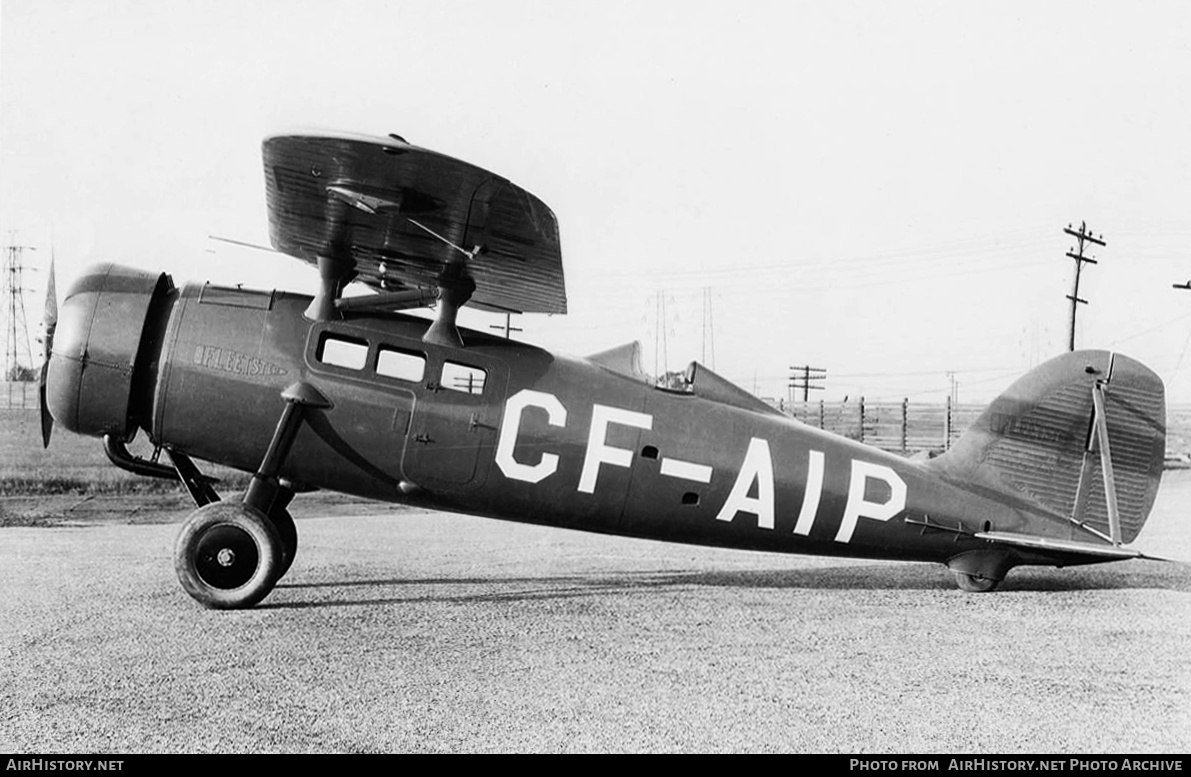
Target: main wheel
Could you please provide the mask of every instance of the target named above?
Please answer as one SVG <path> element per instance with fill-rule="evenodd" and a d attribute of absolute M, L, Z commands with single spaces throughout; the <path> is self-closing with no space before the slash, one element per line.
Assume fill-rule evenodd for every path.
<path fill-rule="evenodd" d="M 268 519 L 275 527 L 282 545 L 282 557 L 277 575 L 278 581 L 287 573 L 295 558 L 298 545 L 298 536 L 295 523 L 285 506 L 291 501 L 293 494 L 289 491 L 289 498 L 282 500 L 275 500 L 273 508 L 268 515 Z M 223 497 L 222 501 L 228 503 L 242 503 L 246 494 L 243 491 Z M 278 504 L 283 505 L 278 509 Z"/>
<path fill-rule="evenodd" d="M 209 504 L 195 511 L 184 524 L 175 545 L 175 568 L 183 588 L 195 599 L 208 608 L 223 609 L 248 608 L 259 602 L 271 591 L 279 576 L 284 553 L 281 537 L 273 523 L 258 511 L 240 502 L 221 501 Z"/>
<path fill-rule="evenodd" d="M 954 574 L 958 587 L 963 590 L 969 592 L 988 592 L 994 590 L 1001 581 L 993 579 L 970 574 L 955 570 Z"/>
<path fill-rule="evenodd" d="M 287 573 L 295 557 L 298 544 L 298 536 L 295 523 L 287 509 L 273 511 L 268 517 L 278 532 L 283 548 L 283 556 L 277 576 L 279 580 Z"/>

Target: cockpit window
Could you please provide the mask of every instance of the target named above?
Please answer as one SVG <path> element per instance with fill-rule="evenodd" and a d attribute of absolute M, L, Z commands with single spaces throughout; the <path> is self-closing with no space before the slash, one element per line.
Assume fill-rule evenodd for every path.
<path fill-rule="evenodd" d="M 694 392 L 693 382 L 695 366 L 693 362 L 685 371 L 667 372 L 656 378 L 655 387 L 668 392 L 689 394 Z"/>

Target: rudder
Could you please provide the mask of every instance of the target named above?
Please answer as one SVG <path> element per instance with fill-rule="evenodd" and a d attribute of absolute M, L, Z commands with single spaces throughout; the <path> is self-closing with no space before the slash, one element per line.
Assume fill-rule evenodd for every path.
<path fill-rule="evenodd" d="M 1140 531 L 1152 508 L 1162 473 L 1165 454 L 1165 403 L 1163 381 L 1151 370 L 1132 358 L 1106 351 L 1091 350 L 1068 353 L 1048 361 L 1016 381 L 992 403 L 950 450 L 929 464 L 952 478 L 972 481 L 1012 494 L 1026 497 L 1052 511 L 1072 519 L 1110 539 L 1111 533 L 1099 443 L 1096 432 L 1094 390 L 1099 381 L 1103 387 L 1104 408 L 1122 542 L 1131 542 Z"/>

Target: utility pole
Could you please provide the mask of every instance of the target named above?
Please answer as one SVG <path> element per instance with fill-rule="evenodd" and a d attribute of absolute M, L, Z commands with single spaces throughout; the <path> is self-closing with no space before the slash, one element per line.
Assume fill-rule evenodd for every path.
<path fill-rule="evenodd" d="M 37 250 L 33 247 L 15 245 L 15 234 L 10 233 L 11 244 L 5 247 L 4 286 L 5 308 L 4 335 L 5 340 L 4 373 L 3 377 L 8 387 L 8 406 L 12 406 L 12 383 L 25 377 L 21 374 L 22 356 L 31 375 L 33 364 L 24 304 L 23 272 L 25 268 L 21 257 L 25 250 Z M 24 404 L 24 395 L 22 391 L 22 407 Z"/>
<path fill-rule="evenodd" d="M 703 287 L 703 332 L 702 363 L 715 370 L 714 328 L 712 313 L 711 287 Z M 710 361 L 707 360 L 710 352 Z"/>
<path fill-rule="evenodd" d="M 1069 351 L 1075 351 L 1076 316 L 1078 303 L 1087 304 L 1087 300 L 1079 299 L 1078 290 L 1082 266 L 1085 263 L 1097 264 L 1096 259 L 1084 256 L 1085 242 L 1101 246 L 1107 246 L 1101 236 L 1095 237 L 1087 231 L 1086 222 L 1082 222 L 1078 232 L 1074 231 L 1070 224 L 1064 229 L 1065 233 L 1077 238 L 1077 248 L 1074 252 L 1070 249 L 1065 255 L 1075 261 L 1075 270 L 1072 293 L 1066 297 L 1071 301 L 1071 307 L 1069 337 Z"/>
<path fill-rule="evenodd" d="M 1180 355 L 1178 360 L 1174 368 L 1174 374 L 1178 374 L 1180 368 L 1187 349 L 1187 343 L 1185 343 L 1183 351 Z M 1183 284 L 1172 284 L 1173 288 L 1181 290 L 1191 290 L 1191 280 L 1189 280 Z M 1191 336 L 1189 336 L 1187 342 L 1191 342 Z"/>
<path fill-rule="evenodd" d="M 659 290 L 655 294 L 655 368 L 654 373 L 656 378 L 660 377 L 664 371 L 668 370 L 667 335 L 666 331 L 667 317 L 664 291 Z"/>
<path fill-rule="evenodd" d="M 794 402 L 794 390 L 801 388 L 803 393 L 803 403 L 809 401 L 809 390 L 825 390 L 822 385 L 813 385 L 812 381 L 824 381 L 826 377 L 826 369 L 804 366 L 798 367 L 791 365 L 789 383 L 791 402 Z"/>
<path fill-rule="evenodd" d="M 511 313 L 506 313 L 506 320 L 504 324 L 495 324 L 489 325 L 489 328 L 500 331 L 503 331 L 505 339 L 511 339 L 511 333 L 524 331 L 522 328 L 513 327 L 511 324 Z"/>

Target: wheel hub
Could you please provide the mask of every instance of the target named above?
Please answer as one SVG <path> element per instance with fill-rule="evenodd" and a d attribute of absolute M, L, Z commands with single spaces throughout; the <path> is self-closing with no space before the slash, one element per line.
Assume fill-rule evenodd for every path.
<path fill-rule="evenodd" d="M 212 587 L 225 590 L 237 588 L 249 582 L 255 573 L 260 559 L 260 552 L 252 536 L 241 527 L 223 524 L 211 527 L 198 541 L 195 551 L 195 569 L 201 579 Z"/>

